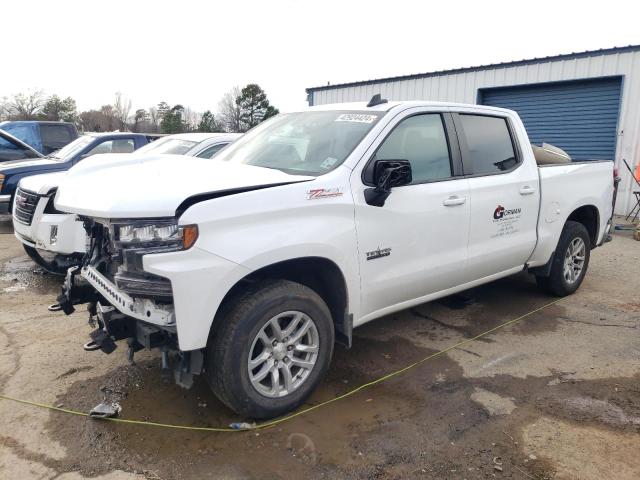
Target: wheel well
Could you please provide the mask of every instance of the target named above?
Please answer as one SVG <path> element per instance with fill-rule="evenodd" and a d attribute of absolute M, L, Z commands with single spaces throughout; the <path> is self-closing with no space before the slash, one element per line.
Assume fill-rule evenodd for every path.
<path fill-rule="evenodd" d="M 598 239 L 599 221 L 599 213 L 597 208 L 592 205 L 585 205 L 573 211 L 569 216 L 567 220 L 578 222 L 584 225 L 589 234 L 591 242 L 591 248 L 595 248 Z"/>
<path fill-rule="evenodd" d="M 348 301 L 346 281 L 339 267 L 333 261 L 320 257 L 303 257 L 280 262 L 266 266 L 253 272 L 242 279 L 228 292 L 221 303 L 221 306 L 248 283 L 252 283 L 265 279 L 278 279 L 287 280 L 299 283 L 312 289 L 325 301 L 330 311 L 336 331 L 336 340 L 350 347 L 352 323 L 348 311 Z"/>

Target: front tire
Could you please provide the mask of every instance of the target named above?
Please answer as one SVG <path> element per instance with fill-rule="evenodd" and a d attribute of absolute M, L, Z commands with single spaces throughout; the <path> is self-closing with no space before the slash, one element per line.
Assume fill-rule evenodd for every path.
<path fill-rule="evenodd" d="M 549 277 L 536 276 L 536 282 L 543 291 L 561 297 L 574 293 L 580 286 L 586 274 L 590 258 L 591 242 L 589 234 L 584 224 L 572 221 L 567 221 L 562 231 L 554 256 Z"/>
<path fill-rule="evenodd" d="M 334 338 L 333 322 L 327 305 L 315 291 L 298 283 L 282 280 L 266 280 L 252 286 L 225 304 L 216 320 L 218 326 L 209 342 L 205 357 L 205 375 L 215 395 L 224 403 L 238 414 L 258 419 L 275 417 L 295 409 L 304 402 L 320 382 L 328 369 L 333 352 Z"/>

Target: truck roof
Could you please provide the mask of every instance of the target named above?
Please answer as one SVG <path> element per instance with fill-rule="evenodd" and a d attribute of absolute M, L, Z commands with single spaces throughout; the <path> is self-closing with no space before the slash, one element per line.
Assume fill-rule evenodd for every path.
<path fill-rule="evenodd" d="M 182 140 L 186 140 L 198 142 L 214 138 L 237 138 L 243 134 L 237 133 L 226 133 L 222 132 L 214 133 L 206 133 L 196 132 L 194 133 L 189 133 L 175 134 L 171 135 L 171 138 Z"/>
<path fill-rule="evenodd" d="M 59 124 L 66 125 L 73 125 L 73 122 L 58 121 L 52 120 L 6 120 L 1 122 L 0 121 L 0 126 L 8 124 L 14 124 L 18 123 L 23 124 L 48 124 L 61 125 Z"/>
<path fill-rule="evenodd" d="M 463 108 L 471 108 L 484 111 L 492 111 L 504 113 L 513 113 L 513 111 L 507 109 L 483 105 L 433 101 L 389 101 L 369 107 L 367 102 L 355 102 L 328 104 L 308 107 L 299 111 L 334 111 L 347 110 L 370 111 L 382 111 L 387 112 L 397 107 L 402 107 L 406 108 L 413 107 L 435 107 L 448 108 L 452 107 Z"/>
<path fill-rule="evenodd" d="M 130 137 L 133 135 L 137 136 L 154 137 L 159 137 L 160 135 L 142 133 L 128 132 L 85 132 L 84 135 L 96 137 L 101 137 L 105 136 L 116 137 L 123 136 Z"/>

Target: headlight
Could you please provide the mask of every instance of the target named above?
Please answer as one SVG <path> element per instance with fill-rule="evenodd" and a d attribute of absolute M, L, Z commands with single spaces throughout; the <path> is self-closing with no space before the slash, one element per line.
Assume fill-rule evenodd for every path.
<path fill-rule="evenodd" d="M 5 176 L 2 174 L 0 174 L 0 193 L 2 190 L 2 188 Z"/>
<path fill-rule="evenodd" d="M 173 247 L 177 250 L 185 250 L 191 248 L 197 239 L 198 235 L 198 230 L 197 225 L 193 225 L 179 226 L 175 220 L 168 221 L 139 221 L 128 224 L 115 225 L 115 240 L 129 246 L 139 245 L 142 246 L 158 246 Z"/>

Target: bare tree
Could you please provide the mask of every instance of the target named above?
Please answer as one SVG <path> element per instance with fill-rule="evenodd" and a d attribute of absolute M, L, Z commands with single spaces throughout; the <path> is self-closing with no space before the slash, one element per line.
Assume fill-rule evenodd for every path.
<path fill-rule="evenodd" d="M 116 92 L 115 97 L 115 101 L 113 105 L 113 109 L 114 115 L 120 123 L 120 130 L 127 130 L 127 123 L 132 106 L 131 100 L 126 98 L 121 92 Z"/>
<path fill-rule="evenodd" d="M 9 117 L 16 120 L 32 120 L 37 118 L 45 103 L 46 97 L 43 90 L 33 90 L 25 94 L 21 93 L 15 95 L 6 103 L 7 112 Z"/>
<path fill-rule="evenodd" d="M 98 110 L 92 110 L 83 112 L 79 115 L 83 129 L 83 130 L 87 131 L 104 132 L 113 131 L 117 129 L 121 121 L 115 115 L 114 107 L 111 105 L 104 105 Z"/>
<path fill-rule="evenodd" d="M 160 120 L 157 107 L 153 106 L 149 107 L 148 111 L 149 115 L 149 119 L 153 129 L 152 133 L 157 133 L 159 129 L 159 124 Z"/>
<path fill-rule="evenodd" d="M 7 120 L 9 117 L 9 104 L 8 100 L 6 96 L 0 98 L 0 121 Z"/>
<path fill-rule="evenodd" d="M 148 112 L 144 109 L 139 109 L 135 111 L 133 118 L 134 120 L 132 127 L 132 132 L 141 132 L 149 130 L 149 116 Z"/>
<path fill-rule="evenodd" d="M 224 95 L 220 101 L 218 107 L 218 118 L 228 132 L 239 132 L 241 129 L 241 108 L 237 101 L 241 94 L 241 90 L 239 86 L 236 86 L 226 93 Z"/>
<path fill-rule="evenodd" d="M 185 107 L 182 116 L 184 122 L 188 131 L 195 131 L 202 117 L 201 113 L 193 111 L 190 107 Z"/>

